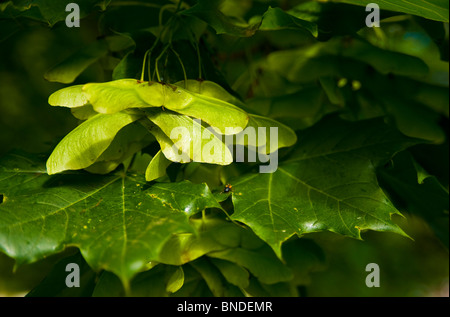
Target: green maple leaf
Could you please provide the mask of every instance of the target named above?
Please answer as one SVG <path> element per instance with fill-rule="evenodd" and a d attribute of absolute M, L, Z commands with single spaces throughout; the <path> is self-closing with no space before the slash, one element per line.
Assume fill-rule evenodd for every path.
<path fill-rule="evenodd" d="M 160 250 L 173 234 L 195 232 L 189 221 L 189 217 L 210 207 L 220 207 L 206 185 L 197 185 L 187 182 L 147 186 L 143 175 L 119 173 L 103 176 L 96 176 L 80 172 L 53 176 L 49 176 L 40 160 L 20 154 L 11 153 L 0 160 L 0 191 L 2 199 L 0 206 L 0 250 L 13 258 L 20 264 L 32 262 L 60 251 L 69 246 L 77 246 L 89 265 L 95 270 L 104 269 L 115 273 L 126 286 L 131 278 L 145 267 L 149 261 L 158 258 Z"/>
<path fill-rule="evenodd" d="M 328 118 L 303 133 L 298 142 L 298 146 L 289 160 L 280 165 L 274 174 L 250 174 L 237 179 L 234 185 L 233 201 L 235 209 L 232 219 L 246 224 L 281 256 L 281 244 L 294 234 L 300 235 L 327 230 L 361 240 L 361 231 L 367 230 L 388 231 L 406 235 L 391 219 L 392 214 L 400 214 L 398 210 L 394 207 L 378 184 L 375 168 L 391 158 L 394 154 L 408 146 L 414 144 L 414 140 L 403 135 L 379 119 L 352 123 L 333 118 Z"/>
<path fill-rule="evenodd" d="M 449 20 L 449 6 L 448 1 L 444 0 L 430 0 L 426 1 L 418 0 L 382 0 L 375 3 L 379 5 L 382 10 L 387 10 L 420 16 L 429 19 L 437 21 L 448 22 Z M 345 3 L 362 6 L 366 6 L 371 3 L 374 3 L 373 1 L 365 0 L 333 0 L 333 2 Z"/>

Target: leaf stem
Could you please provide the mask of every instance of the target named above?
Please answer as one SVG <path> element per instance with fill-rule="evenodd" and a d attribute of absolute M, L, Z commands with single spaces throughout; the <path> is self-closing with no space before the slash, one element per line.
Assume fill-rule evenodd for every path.
<path fill-rule="evenodd" d="M 195 41 L 197 54 L 198 60 L 198 65 L 199 75 L 198 79 L 202 79 L 202 68 L 201 55 L 200 51 L 199 44 L 200 43 L 196 42 Z"/>
<path fill-rule="evenodd" d="M 172 44 L 167 44 L 162 51 L 160 55 L 156 58 L 155 63 L 155 68 L 158 81 L 158 82 L 162 82 L 161 81 L 160 73 L 158 67 L 159 62 L 163 55 L 164 55 L 171 45 Z"/>
<path fill-rule="evenodd" d="M 144 59 L 143 63 L 141 76 L 140 81 L 142 82 L 144 81 L 145 73 L 145 65 L 147 61 L 147 57 L 150 51 L 149 49 L 145 54 L 144 57 Z M 150 72 L 149 75 L 150 77 Z"/>
<path fill-rule="evenodd" d="M 182 68 L 184 77 L 184 81 L 185 81 L 184 86 L 185 90 L 187 87 L 187 75 L 185 67 L 180 56 L 177 51 L 172 48 L 174 47 L 171 47 L 172 52 L 175 54 Z"/>

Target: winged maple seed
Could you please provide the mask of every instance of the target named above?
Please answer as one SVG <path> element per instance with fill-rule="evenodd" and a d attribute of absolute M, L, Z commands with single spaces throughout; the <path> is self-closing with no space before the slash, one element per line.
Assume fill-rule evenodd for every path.
<path fill-rule="evenodd" d="M 91 172 L 105 174 L 114 170 L 124 161 L 147 146 L 151 141 L 149 137 L 153 135 L 160 145 L 164 158 L 160 155 L 148 166 L 147 181 L 154 180 L 153 175 L 163 176 L 170 162 L 183 163 L 196 162 L 223 165 L 230 165 L 233 161 L 233 149 L 236 148 L 236 162 L 244 162 L 245 158 L 244 146 L 249 148 L 248 162 L 257 162 L 256 154 L 262 163 L 270 162 L 269 166 L 261 166 L 260 171 L 264 173 L 275 171 L 278 165 L 278 148 L 293 146 L 296 141 L 296 135 L 290 128 L 272 119 L 247 113 L 238 106 L 244 105 L 218 85 L 208 81 L 191 80 L 173 85 L 125 79 L 106 83 L 81 85 L 69 87 L 56 92 L 50 96 L 49 103 L 53 106 L 64 106 L 76 111 L 77 116 L 87 117 L 86 121 L 64 138 L 51 155 L 47 164 L 48 174 L 55 174 L 63 171 L 85 169 Z M 162 162 L 162 167 L 155 162 Z M 279 139 L 279 131 L 283 137 Z"/>

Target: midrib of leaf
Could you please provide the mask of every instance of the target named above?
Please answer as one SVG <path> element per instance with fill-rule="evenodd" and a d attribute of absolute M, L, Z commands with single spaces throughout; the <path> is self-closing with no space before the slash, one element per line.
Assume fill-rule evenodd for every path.
<path fill-rule="evenodd" d="M 125 179 L 126 178 L 122 177 L 122 220 L 123 240 L 122 253 L 121 260 L 121 264 L 122 268 L 126 266 L 125 265 L 124 261 L 126 252 L 127 240 L 126 222 L 125 215 L 126 210 L 125 205 Z M 125 288 L 128 292 L 129 288 L 128 282 L 124 281 Z"/>
<path fill-rule="evenodd" d="M 392 221 L 392 215 L 401 213 L 394 207 L 378 184 L 375 168 L 404 149 L 421 141 L 407 137 L 381 119 L 372 119 L 365 122 L 353 123 L 331 116 L 305 132 L 299 139 L 297 147 L 290 155 L 290 159 L 281 163 L 276 172 L 270 175 L 252 174 L 240 179 L 233 185 L 237 192 L 232 195 L 235 211 L 232 218 L 249 225 L 256 234 L 270 245 L 277 254 L 281 256 L 281 244 L 296 233 L 301 235 L 319 231 L 330 231 L 361 240 L 361 233 L 366 230 L 389 231 L 408 237 L 399 226 Z M 262 201 L 267 201 L 267 206 L 256 205 Z M 261 217 L 265 217 L 265 222 L 258 221 Z"/>
<path fill-rule="evenodd" d="M 311 208 L 315 215 L 317 221 L 317 215 L 313 204 L 310 195 L 311 190 L 313 190 L 327 197 L 327 199 L 330 198 L 336 200 L 338 203 L 338 212 L 339 216 L 343 223 L 350 233 L 351 234 L 353 233 L 352 232 L 343 219 L 342 216 L 340 209 L 340 202 L 344 202 L 342 200 L 323 191 L 310 185 L 298 178 L 289 173 L 285 170 L 283 168 L 279 168 L 280 172 L 281 172 L 291 178 L 300 183 L 308 188 L 308 197 Z M 353 206 L 348 205 L 351 207 Z M 363 212 L 362 210 L 359 211 Z"/>
<path fill-rule="evenodd" d="M 351 230 L 345 222 L 342 216 L 340 208 L 340 204 L 342 203 L 364 214 L 369 215 L 375 219 L 379 220 L 381 222 L 385 223 L 387 222 L 371 214 L 367 211 L 365 211 L 345 201 L 346 199 L 340 199 L 318 188 L 314 187 L 310 185 L 298 178 L 294 176 L 282 168 L 278 169 L 284 174 L 305 186 L 310 190 L 313 190 L 333 200 L 337 201 L 338 205 L 338 213 L 344 225 L 348 230 L 352 234 Z M 375 200 L 371 197 L 355 196 L 357 197 L 351 197 L 351 199 L 359 198 L 370 199 L 376 201 L 377 203 L 381 203 L 389 207 L 391 207 L 383 202 Z M 313 211 L 314 209 L 311 198 L 308 193 L 309 202 Z M 369 182 L 357 182 L 360 183 L 365 183 L 370 184 Z M 351 184 L 357 184 L 356 182 Z M 345 184 L 346 186 L 350 184 Z M 317 215 L 316 218 L 317 220 Z"/>
<path fill-rule="evenodd" d="M 448 7 L 444 6 L 440 6 L 439 4 L 423 0 L 419 2 L 420 1 L 392 0 L 388 1 L 384 0 L 380 0 L 374 3 L 379 5 L 381 9 L 386 10 L 393 11 L 420 16 L 429 19 L 444 22 L 448 22 L 448 14 L 445 13 L 448 12 Z M 332 0 L 335 2 L 342 3 L 346 3 L 354 5 L 365 6 L 372 2 L 367 0 L 358 0 L 360 1 L 352 0 Z"/>
<path fill-rule="evenodd" d="M 27 180 L 23 183 L 21 184 L 26 184 L 26 183 L 34 180 L 42 175 L 42 172 L 40 175 L 36 175 L 35 177 L 28 180 Z M 0 179 L 0 181 L 3 181 L 14 177 L 19 173 L 16 173 L 16 174 L 8 176 L 4 178 Z M 30 172 L 24 172 L 30 174 L 34 174 L 36 173 Z"/>
<path fill-rule="evenodd" d="M 404 2 L 409 5 L 416 7 L 420 10 L 424 10 L 437 15 L 445 19 L 445 17 L 439 13 L 439 10 L 442 10 L 442 8 L 436 5 L 425 0 L 423 0 L 423 2 L 428 4 L 436 9 L 436 11 L 435 11 L 423 6 L 420 6 L 415 3 L 404 0 L 401 0 L 397 2 L 397 3 L 387 2 L 384 0 L 379 0 L 379 2 L 384 4 L 397 6 L 398 7 L 404 10 L 408 10 L 408 7 L 406 6 L 402 6 L 399 4 L 400 2 Z"/>
<path fill-rule="evenodd" d="M 267 203 L 268 201 L 269 212 L 271 220 L 273 231 L 274 232 L 276 233 L 277 239 L 279 235 L 277 230 L 275 228 L 275 224 L 273 216 L 272 203 L 271 204 L 272 186 L 273 178 L 273 174 L 274 173 L 270 174 L 268 185 L 268 196 Z"/>
<path fill-rule="evenodd" d="M 9 227 L 13 227 L 18 225 L 21 226 L 25 224 L 37 221 L 40 219 L 44 219 L 51 216 L 55 215 L 62 211 L 64 211 L 64 212 L 69 208 L 83 201 L 109 186 L 121 178 L 122 177 L 117 177 L 103 186 L 100 187 L 94 191 L 89 193 L 85 196 L 73 202 L 66 206 L 62 207 L 57 207 L 60 208 L 47 214 L 41 216 L 37 218 L 32 218 L 25 221 L 15 223 L 7 226 L 3 225 L 4 226 L 0 225 L 0 228 Z M 38 204 L 42 204 L 42 202 L 38 202 Z M 35 178 L 37 178 L 43 175 L 40 175 Z M 47 204 L 48 206 L 48 203 L 44 203 Z"/>

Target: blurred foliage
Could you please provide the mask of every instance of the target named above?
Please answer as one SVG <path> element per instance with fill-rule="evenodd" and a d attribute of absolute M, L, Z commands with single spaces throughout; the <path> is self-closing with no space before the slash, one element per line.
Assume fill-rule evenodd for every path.
<path fill-rule="evenodd" d="M 77 121 L 72 118 L 63 110 L 49 108 L 47 100 L 50 94 L 64 85 L 57 83 L 49 83 L 43 76 L 55 65 L 82 48 L 97 37 L 96 25 L 88 20 L 83 20 L 85 27 L 69 29 L 60 24 L 51 29 L 46 26 L 32 22 L 7 21 L 11 23 L 17 23 L 20 28 L 10 36 L 5 36 L 0 46 L 0 56 L 2 61 L 0 65 L 0 107 L 1 111 L 0 122 L 0 153 L 4 154 L 14 148 L 23 148 L 35 152 L 42 152 L 49 151 L 62 136 L 76 126 Z M 104 70 L 98 65 L 93 65 L 77 79 L 77 82 L 96 81 L 104 79 Z"/>
<path fill-rule="evenodd" d="M 371 232 L 366 234 L 363 241 L 338 238 L 329 234 L 322 233 L 315 235 L 313 240 L 322 248 L 327 256 L 326 269 L 320 272 L 312 274 L 312 281 L 307 294 L 313 297 L 329 296 L 345 297 L 448 297 L 449 283 L 449 272 L 448 251 L 436 239 L 431 230 L 419 217 L 410 217 L 398 221 L 415 240 L 410 240 L 391 234 L 387 234 Z M 365 284 L 365 280 L 368 273 L 365 270 L 368 263 L 377 263 L 380 268 L 380 288 L 368 288 Z"/>

